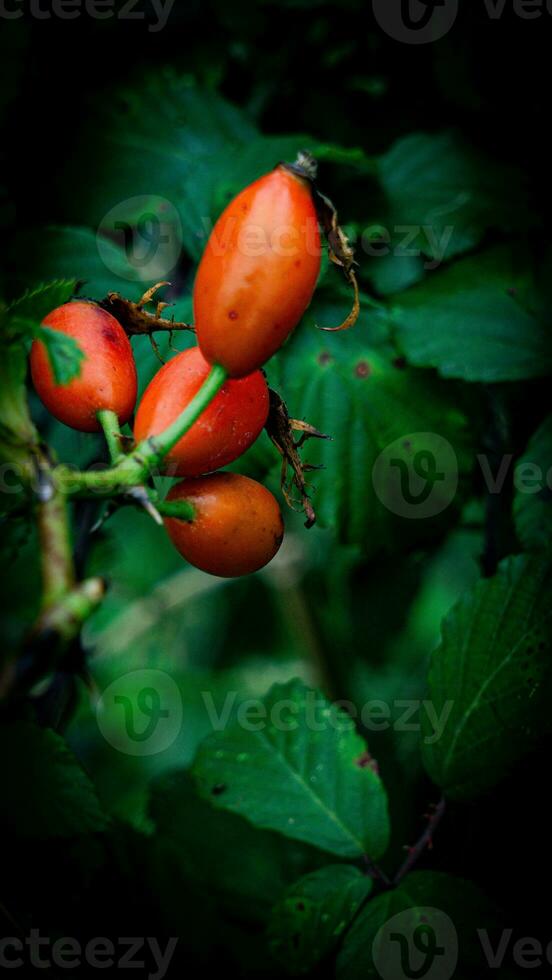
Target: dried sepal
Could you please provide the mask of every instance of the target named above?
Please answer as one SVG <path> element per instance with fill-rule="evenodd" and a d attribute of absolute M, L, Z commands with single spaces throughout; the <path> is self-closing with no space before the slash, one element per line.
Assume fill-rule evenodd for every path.
<path fill-rule="evenodd" d="M 316 160 L 308 150 L 302 150 L 298 152 L 295 163 L 280 162 L 279 166 L 300 177 L 308 181 L 313 185 L 316 178 L 318 169 L 318 165 Z"/>
<path fill-rule="evenodd" d="M 281 486 L 284 497 L 290 509 L 297 509 L 293 496 L 294 489 L 298 491 L 300 496 L 300 504 L 306 516 L 305 526 L 310 529 L 316 521 L 316 515 L 308 491 L 304 473 L 322 468 L 302 462 L 299 451 L 305 442 L 310 438 L 328 439 L 329 437 L 303 421 L 290 418 L 285 403 L 274 389 L 269 389 L 270 404 L 268 418 L 265 428 L 271 440 L 282 457 L 281 478 Z M 293 432 L 301 432 L 301 436 L 296 442 Z"/>
<path fill-rule="evenodd" d="M 309 182 L 312 196 L 318 219 L 328 244 L 328 252 L 330 260 L 342 270 L 346 280 L 353 290 L 353 304 L 350 312 L 342 324 L 336 327 L 325 327 L 319 328 L 330 332 L 334 332 L 348 329 L 356 324 L 360 311 L 359 289 L 355 271 L 354 251 L 346 235 L 339 225 L 337 211 L 331 200 L 320 192 L 315 183 L 317 172 L 317 163 L 315 159 L 309 152 L 304 150 L 299 152 L 293 164 L 284 163 L 280 165 L 296 175 Z"/>
<path fill-rule="evenodd" d="M 111 292 L 97 304 L 113 315 L 119 322 L 128 336 L 137 335 L 147 335 L 151 337 L 154 332 L 163 331 L 194 330 L 194 325 L 165 318 L 161 314 L 170 304 L 155 300 L 155 293 L 162 287 L 170 284 L 166 280 L 155 284 L 146 291 L 137 303 L 126 299 L 116 292 Z M 144 308 L 151 303 L 156 303 L 155 313 L 151 313 Z"/>
<path fill-rule="evenodd" d="M 346 235 L 339 225 L 337 211 L 330 199 L 320 193 L 317 189 L 313 187 L 313 194 L 319 220 L 327 240 L 330 260 L 342 270 L 346 280 L 353 289 L 353 306 L 347 318 L 338 327 L 323 327 L 319 329 L 330 332 L 334 332 L 348 329 L 356 323 L 360 310 L 359 289 L 355 271 L 354 251 Z"/>

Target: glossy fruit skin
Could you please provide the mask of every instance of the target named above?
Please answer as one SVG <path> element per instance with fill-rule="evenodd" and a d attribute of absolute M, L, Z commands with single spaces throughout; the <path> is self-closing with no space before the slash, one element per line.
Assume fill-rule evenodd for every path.
<path fill-rule="evenodd" d="M 261 367 L 280 347 L 299 321 L 311 299 L 320 269 L 321 254 L 318 221 L 308 181 L 291 173 L 281 165 L 242 191 L 228 206 L 218 220 L 211 234 L 199 266 L 194 287 L 194 318 L 199 346 L 208 362 L 224 366 L 231 377 L 242 377 Z"/>
<path fill-rule="evenodd" d="M 74 429 L 85 432 L 94 432 L 102 430 L 95 414 L 102 409 L 110 409 L 116 413 L 121 424 L 128 421 L 134 408 L 137 392 L 136 369 L 130 342 L 119 322 L 110 314 L 91 302 L 75 301 L 56 308 L 44 319 L 43 324 L 74 338 L 86 356 L 81 363 L 81 374 L 66 385 L 55 385 L 48 356 L 43 342 L 33 341 L 30 358 L 31 375 L 36 392 L 46 407 L 54 417 Z"/>
<path fill-rule="evenodd" d="M 177 550 L 193 565 L 213 575 L 224 577 L 235 577 L 249 574 L 265 566 L 276 554 L 283 540 L 284 529 L 282 516 L 276 499 L 265 487 L 250 478 L 235 473 L 218 473 L 198 479 L 183 481 L 173 487 L 166 500 L 188 499 L 197 511 L 192 522 L 168 517 L 164 519 L 166 529 Z"/>
<path fill-rule="evenodd" d="M 223 467 L 239 457 L 254 443 L 265 425 L 269 408 L 269 396 L 267 384 L 261 370 L 246 377 L 227 381 L 198 420 L 166 457 L 167 471 L 170 475 L 185 476 L 198 476 Z M 164 365 L 154 377 L 144 393 L 136 414 L 134 430 L 135 440 L 140 441 L 160 432 L 176 419 L 200 388 L 211 368 L 197 346 L 178 355 Z"/>

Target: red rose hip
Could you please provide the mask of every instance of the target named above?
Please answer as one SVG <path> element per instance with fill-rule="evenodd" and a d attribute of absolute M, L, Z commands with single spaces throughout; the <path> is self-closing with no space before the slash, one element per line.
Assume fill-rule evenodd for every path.
<path fill-rule="evenodd" d="M 215 224 L 198 269 L 193 294 L 194 318 L 199 346 L 209 363 L 222 365 L 232 377 L 242 377 L 261 367 L 283 343 L 299 321 L 311 299 L 320 269 L 321 253 L 318 220 L 308 180 L 280 165 L 243 190 L 228 206 Z"/>
<path fill-rule="evenodd" d="M 168 533 L 178 551 L 193 565 L 211 574 L 223 577 L 231 577 L 249 574 L 265 566 L 276 554 L 282 542 L 284 530 L 282 516 L 276 499 L 265 487 L 250 478 L 232 473 L 217 473 L 197 479 L 185 480 L 173 487 L 167 496 L 168 501 L 187 500 L 196 512 L 192 520 L 167 517 L 163 519 Z"/>
<path fill-rule="evenodd" d="M 168 472 L 180 476 L 198 476 L 223 467 L 243 454 L 258 437 L 266 422 L 269 406 L 268 388 L 262 372 L 257 371 L 247 377 L 227 381 L 200 417 L 166 457 Z M 185 409 L 205 380 L 211 367 L 197 346 L 176 356 L 158 371 L 144 393 L 136 414 L 134 433 L 137 442 L 159 434 Z"/>
<path fill-rule="evenodd" d="M 33 341 L 30 358 L 31 375 L 37 394 L 53 416 L 70 427 L 85 432 L 94 432 L 102 430 L 97 418 L 98 411 L 108 409 L 116 414 L 121 425 L 128 421 L 134 408 L 137 391 L 137 375 L 131 345 L 120 323 L 110 314 L 91 302 L 77 301 L 68 303 L 51 311 L 43 321 L 43 325 L 63 333 L 75 339 L 84 355 L 81 365 L 80 375 L 65 385 L 56 385 L 46 349 L 41 341 Z"/>

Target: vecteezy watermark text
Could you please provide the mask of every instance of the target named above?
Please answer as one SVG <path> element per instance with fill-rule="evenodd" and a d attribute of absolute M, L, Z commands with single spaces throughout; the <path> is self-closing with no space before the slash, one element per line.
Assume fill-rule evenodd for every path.
<path fill-rule="evenodd" d="M 107 269 L 121 276 L 121 256 L 113 246 L 118 245 L 126 257 L 126 270 L 122 274 L 131 281 L 149 281 L 169 275 L 177 263 L 183 241 L 182 224 L 177 207 L 163 195 L 151 194 L 132 197 L 116 202 L 103 217 L 97 228 L 96 238 L 99 255 Z M 440 217 L 457 214 L 466 203 L 465 195 L 457 195 L 442 208 L 427 211 L 421 223 L 373 223 L 363 228 L 344 228 L 355 248 L 370 257 L 419 258 L 427 271 L 437 270 L 446 258 L 456 229 L 453 223 L 444 225 Z M 316 218 L 308 218 L 298 226 L 285 222 L 270 228 L 237 214 L 227 216 L 222 229 L 207 215 L 199 219 L 197 234 L 199 240 L 207 242 L 214 256 L 222 256 L 230 246 L 245 257 L 258 258 L 268 254 L 290 259 L 299 258 L 306 252 L 309 256 L 318 257 L 320 253 L 319 225 Z"/>
<path fill-rule="evenodd" d="M 374 463 L 372 478 L 375 491 L 381 502 L 390 510 L 404 517 L 419 518 L 436 515 L 452 503 L 456 493 L 458 482 L 458 465 L 453 448 L 447 440 L 436 433 L 409 433 L 390 444 L 382 451 Z M 477 454 L 476 461 L 480 469 L 487 492 L 492 495 L 501 495 L 510 477 L 517 493 L 534 496 L 552 494 L 552 465 L 547 468 L 526 459 L 515 463 L 513 454 L 504 454 L 494 471 L 486 454 Z M 39 495 L 41 489 L 39 476 L 29 479 L 25 468 L 18 463 L 9 461 L 0 464 L 0 494 L 13 495 L 25 492 L 29 488 Z M 58 479 L 55 468 L 51 474 L 53 489 L 60 487 L 67 493 L 76 492 L 80 486 L 77 475 L 73 486 L 70 473 L 81 473 L 76 466 L 68 463 L 63 465 Z M 174 476 L 174 468 L 169 464 L 163 470 L 153 471 L 153 475 Z M 108 464 L 101 462 L 87 467 L 87 472 L 108 470 Z M 101 486 L 88 488 L 90 492 L 104 497 L 107 491 Z"/>
<path fill-rule="evenodd" d="M 84 944 L 73 937 L 62 937 L 52 941 L 49 937 L 41 936 L 39 929 L 31 929 L 28 936 L 23 939 L 11 936 L 0 939 L 0 969 L 14 969 L 31 966 L 36 969 L 76 969 L 84 965 L 99 969 L 141 969 L 149 980 L 163 980 L 166 974 L 178 942 L 178 937 L 169 938 L 163 951 L 156 937 L 122 937 L 113 941 L 106 937 L 93 937 Z"/>
<path fill-rule="evenodd" d="M 119 21 L 130 21 L 147 22 L 147 30 L 152 33 L 159 32 L 166 26 L 175 0 L 124 0 L 119 4 L 114 0 L 0 0 L 0 19 L 14 21 L 26 16 L 38 21 L 59 20 L 67 21 L 85 17 L 95 20 L 106 20 L 115 18 Z"/>
<path fill-rule="evenodd" d="M 261 698 L 246 699 L 237 704 L 238 692 L 228 692 L 219 711 L 211 692 L 204 690 L 201 694 L 213 731 L 223 731 L 232 719 L 245 731 L 258 732 L 269 727 L 281 732 L 292 731 L 302 725 L 312 732 L 321 732 L 331 728 L 342 731 L 348 723 L 353 730 L 359 720 L 367 731 L 380 732 L 392 729 L 399 732 L 420 732 L 423 728 L 427 733 L 423 739 L 426 744 L 432 744 L 441 738 L 454 704 L 453 700 L 447 700 L 438 712 L 433 701 L 416 699 L 396 699 L 389 703 L 382 700 L 370 700 L 359 706 L 348 700 L 338 700 L 330 704 L 313 690 L 305 692 L 304 702 L 301 707 L 295 700 L 285 698 L 277 701 L 269 707 Z M 422 719 L 425 714 L 428 724 L 423 726 Z"/>
<path fill-rule="evenodd" d="M 428 699 L 398 698 L 389 701 L 373 699 L 358 705 L 348 700 L 339 700 L 330 703 L 315 690 L 307 690 L 300 706 L 294 699 L 282 698 L 269 705 L 261 698 L 241 699 L 237 690 L 227 692 L 221 704 L 215 699 L 211 691 L 201 691 L 201 699 L 212 731 L 220 732 L 234 724 L 248 732 L 270 731 L 289 732 L 301 727 L 313 732 L 355 730 L 360 723 L 366 731 L 378 733 L 391 730 L 402 733 L 422 733 L 423 742 L 430 746 L 442 737 L 454 706 L 453 700 L 436 703 Z M 122 675 L 113 681 L 102 693 L 96 705 L 96 718 L 99 729 L 106 741 L 119 752 L 133 756 L 150 756 L 167 750 L 181 734 L 185 723 L 182 696 L 174 679 L 166 672 L 156 669 L 139 669 Z"/>

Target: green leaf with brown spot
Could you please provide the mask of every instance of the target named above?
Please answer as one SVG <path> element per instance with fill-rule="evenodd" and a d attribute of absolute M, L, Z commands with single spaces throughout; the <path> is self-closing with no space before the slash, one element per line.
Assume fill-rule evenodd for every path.
<path fill-rule="evenodd" d="M 389 833 L 386 792 L 362 739 L 356 732 L 353 720 L 342 710 L 332 705 L 319 693 L 296 680 L 283 685 L 274 685 L 262 701 L 261 717 L 244 726 L 237 721 L 224 730 L 212 734 L 201 744 L 192 769 L 201 793 L 216 806 L 240 814 L 259 827 L 273 830 L 344 858 L 361 857 L 364 853 L 375 859 L 386 851 Z"/>

